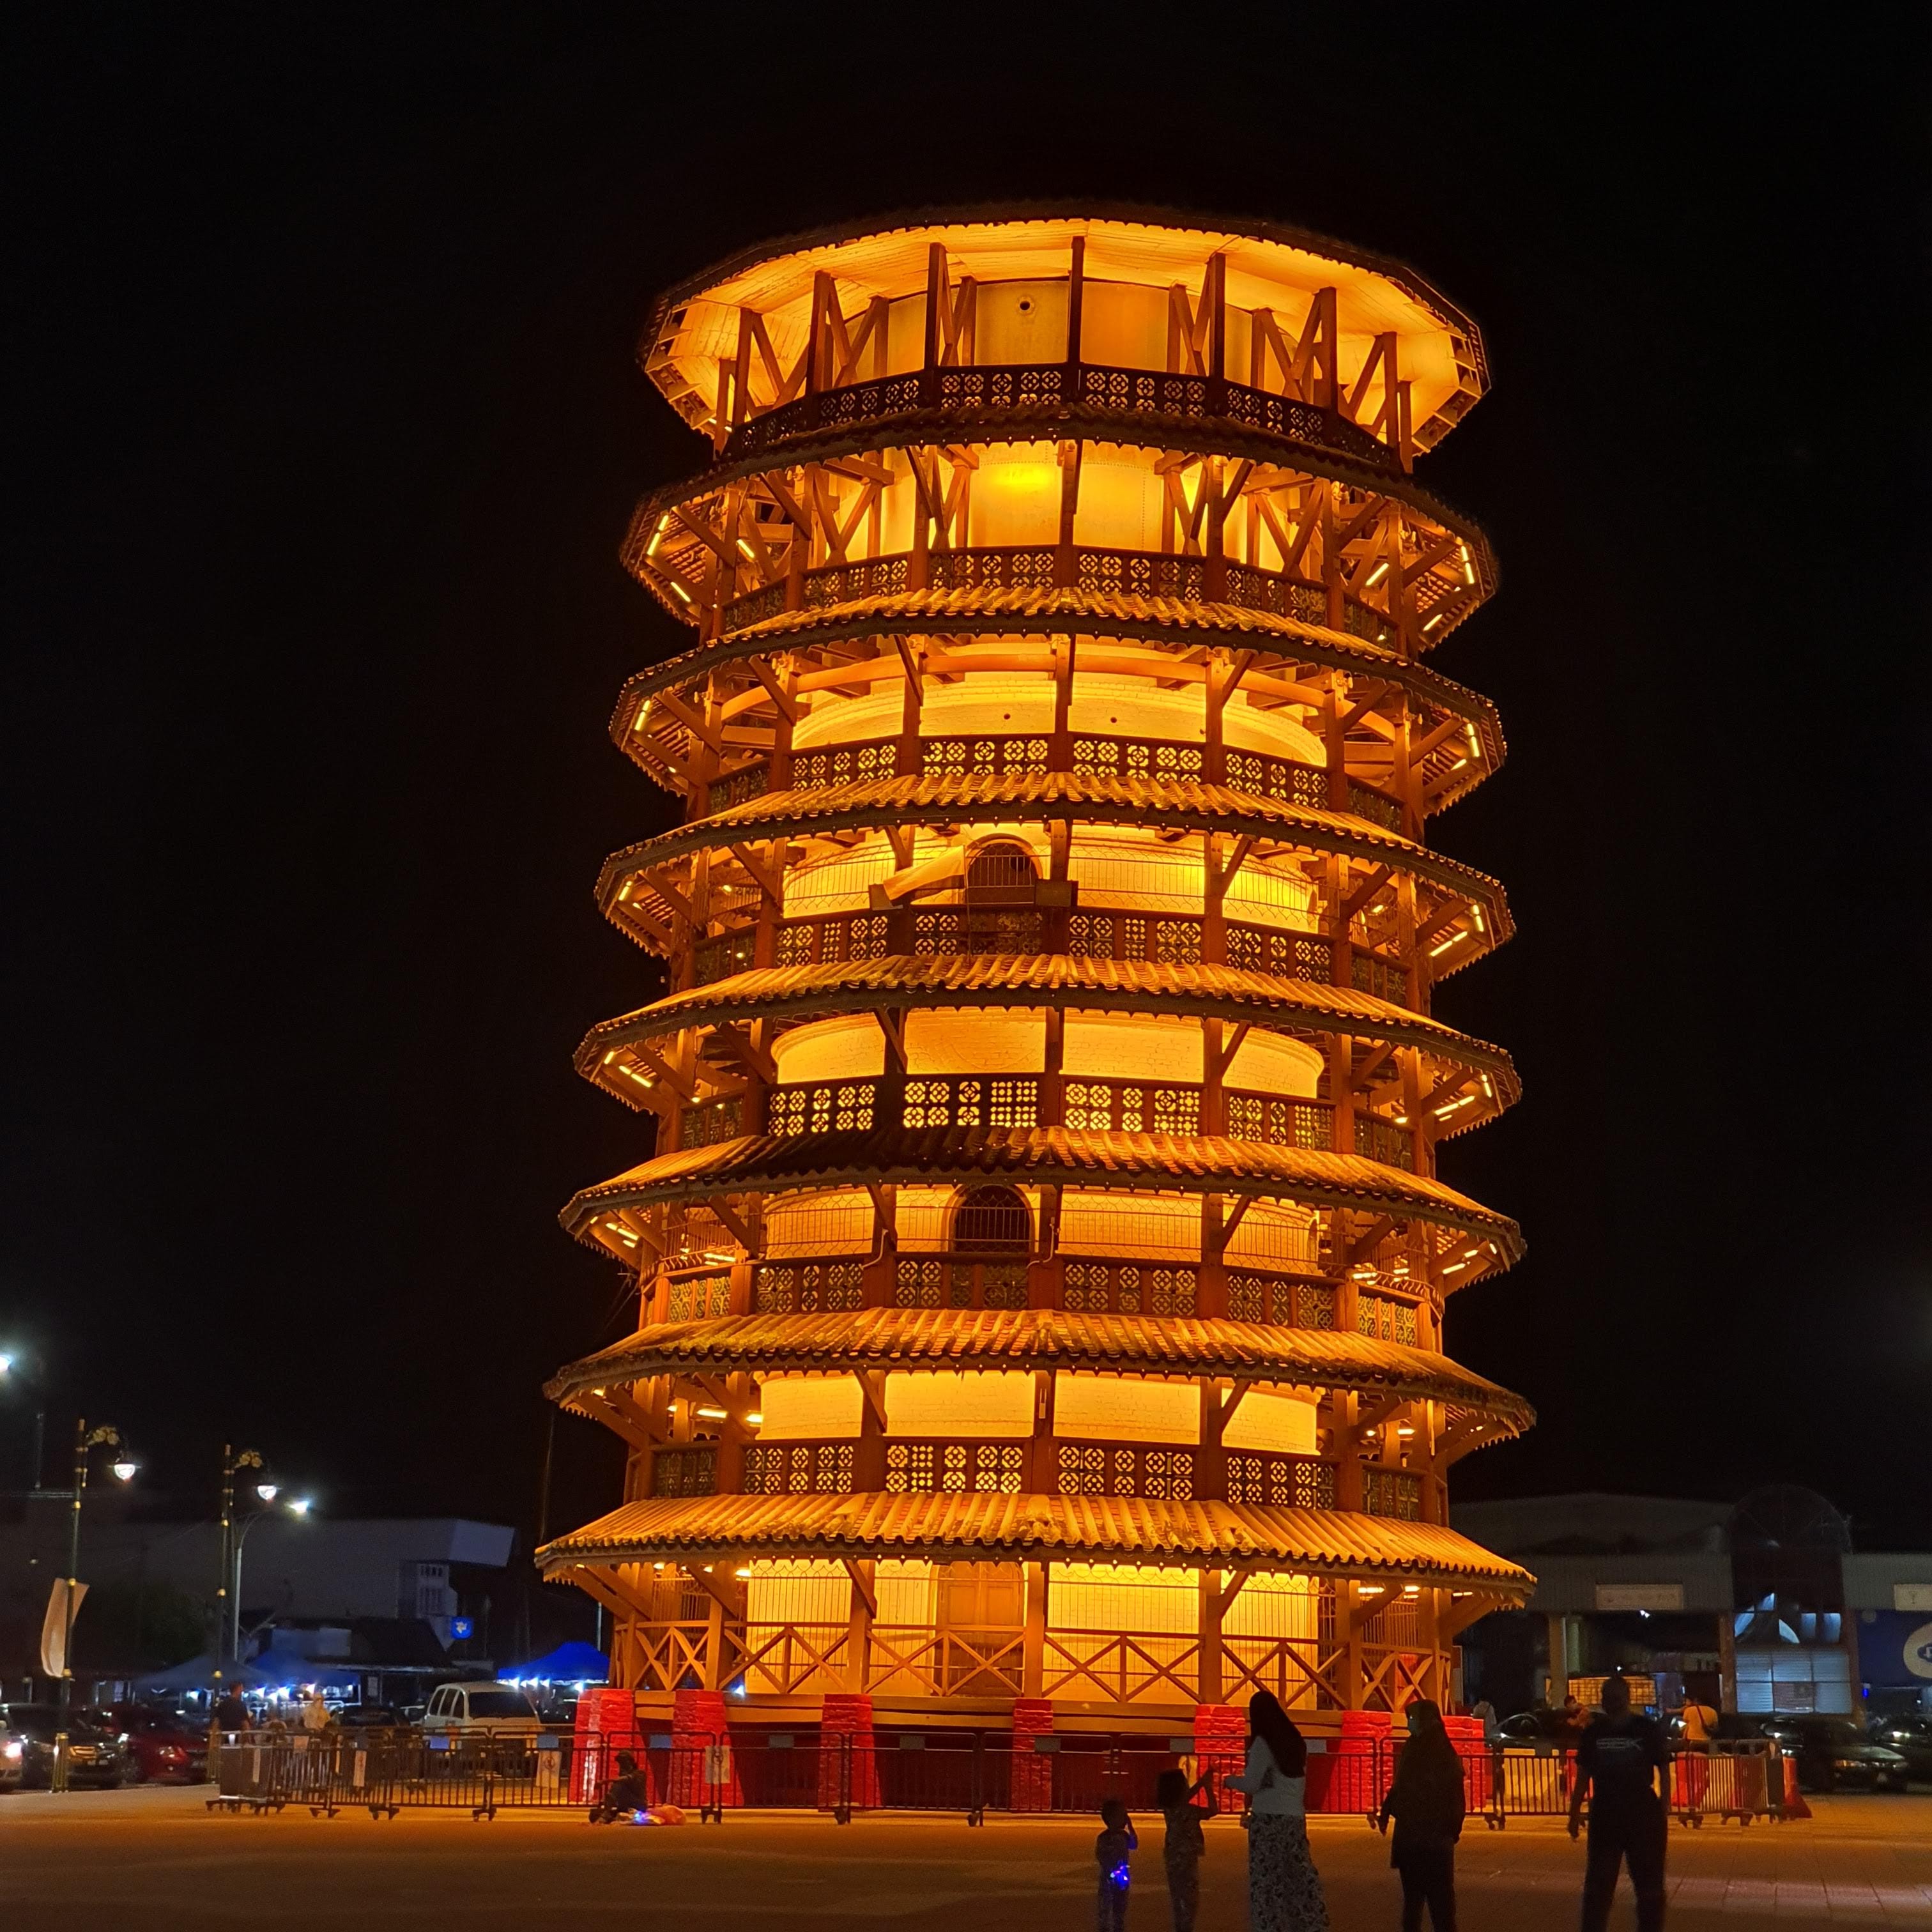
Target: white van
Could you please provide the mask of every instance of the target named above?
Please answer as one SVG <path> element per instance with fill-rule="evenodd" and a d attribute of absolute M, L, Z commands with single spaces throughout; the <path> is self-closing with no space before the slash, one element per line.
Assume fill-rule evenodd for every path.
<path fill-rule="evenodd" d="M 443 1684 L 435 1690 L 428 1701 L 421 1725 L 424 1733 L 465 1736 L 535 1735 L 542 1728 L 536 1708 L 529 1694 L 518 1685 L 497 1682 Z"/>

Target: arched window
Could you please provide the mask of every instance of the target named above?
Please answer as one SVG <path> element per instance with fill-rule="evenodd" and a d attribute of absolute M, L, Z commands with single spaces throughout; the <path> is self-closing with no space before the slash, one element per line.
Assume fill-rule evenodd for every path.
<path fill-rule="evenodd" d="M 1026 845 L 1012 838 L 996 838 L 988 841 L 970 853 L 965 874 L 965 898 L 969 906 L 1032 905 L 1038 874 L 1033 854 Z"/>
<path fill-rule="evenodd" d="M 1001 1186 L 980 1186 L 960 1190 L 953 1206 L 950 1245 L 953 1252 L 988 1256 L 1023 1256 L 1029 1251 L 1031 1234 L 1031 1216 L 1024 1197 L 1016 1190 Z"/>

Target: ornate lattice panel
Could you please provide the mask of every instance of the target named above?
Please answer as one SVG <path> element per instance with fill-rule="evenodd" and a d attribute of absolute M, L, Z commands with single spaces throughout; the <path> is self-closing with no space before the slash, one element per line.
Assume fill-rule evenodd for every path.
<path fill-rule="evenodd" d="M 891 1493 L 1019 1493 L 1024 1489 L 1028 1445 L 1019 1442 L 892 1442 L 886 1448 L 886 1487 Z"/>
<path fill-rule="evenodd" d="M 766 1096 L 767 1130 L 779 1135 L 803 1135 L 866 1130 L 874 1125 L 878 1083 L 871 1080 L 844 1080 L 772 1088 Z"/>
<path fill-rule="evenodd" d="M 762 1264 L 754 1282 L 754 1307 L 759 1313 L 784 1313 L 857 1310 L 862 1302 L 862 1262 L 855 1259 Z"/>
<path fill-rule="evenodd" d="M 1230 1451 L 1226 1456 L 1227 1501 L 1236 1504 L 1306 1508 L 1333 1508 L 1336 1504 L 1336 1477 L 1334 1466 L 1313 1457 Z"/>
<path fill-rule="evenodd" d="M 1187 1266 L 1164 1266 L 1069 1258 L 1063 1263 L 1064 1304 L 1070 1312 L 1192 1316 L 1198 1309 L 1198 1270 Z"/>
<path fill-rule="evenodd" d="M 1335 1324 L 1335 1294 L 1330 1286 L 1244 1270 L 1230 1272 L 1226 1279 L 1228 1312 L 1233 1319 L 1311 1328 L 1332 1328 Z"/>
<path fill-rule="evenodd" d="M 676 1277 L 669 1282 L 666 1298 L 666 1319 L 672 1322 L 724 1317 L 730 1313 L 731 1282 L 729 1273 Z"/>
<path fill-rule="evenodd" d="M 652 1456 L 651 1486 L 653 1496 L 675 1498 L 708 1496 L 716 1492 L 717 1450 L 715 1444 L 659 1448 Z"/>
<path fill-rule="evenodd" d="M 1066 1442 L 1058 1445 L 1058 1486 L 1060 1494 L 1142 1497 L 1154 1499 L 1190 1500 L 1195 1494 L 1195 1453 L 1190 1449 Z"/>
<path fill-rule="evenodd" d="M 1360 1334 L 1413 1346 L 1418 1342 L 1417 1310 L 1413 1304 L 1384 1297 L 1364 1294 L 1358 1295 L 1357 1303 L 1357 1328 Z"/>
<path fill-rule="evenodd" d="M 761 1494 L 850 1493 L 853 1488 L 854 1445 L 850 1442 L 757 1444 L 748 1446 L 744 1453 L 742 1486 L 746 1493 Z"/>
<path fill-rule="evenodd" d="M 1368 1467 L 1364 1470 L 1364 1506 L 1368 1514 L 1407 1521 L 1419 1521 L 1421 1514 L 1421 1478 L 1409 1472 Z"/>

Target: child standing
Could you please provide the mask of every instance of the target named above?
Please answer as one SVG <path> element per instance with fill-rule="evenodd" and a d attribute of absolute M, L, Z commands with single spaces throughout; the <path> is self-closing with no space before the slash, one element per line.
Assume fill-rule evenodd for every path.
<path fill-rule="evenodd" d="M 1108 1798 L 1100 1808 L 1103 1828 L 1096 1838 L 1095 1856 L 1098 1871 L 1096 1894 L 1096 1932 L 1124 1932 L 1129 1894 L 1129 1854 L 1137 1847 L 1138 1840 L 1124 1802 Z"/>
<path fill-rule="evenodd" d="M 1202 1822 L 1219 1811 L 1211 1790 L 1212 1769 L 1190 1785 L 1183 1771 L 1177 1768 L 1162 1772 L 1156 1784 L 1156 1802 L 1166 1822 L 1163 1852 L 1174 1932 L 1193 1932 L 1199 1900 L 1199 1862 L 1205 1850 Z M 1192 1800 L 1204 1790 L 1208 1792 L 1205 1804 L 1197 1805 Z"/>

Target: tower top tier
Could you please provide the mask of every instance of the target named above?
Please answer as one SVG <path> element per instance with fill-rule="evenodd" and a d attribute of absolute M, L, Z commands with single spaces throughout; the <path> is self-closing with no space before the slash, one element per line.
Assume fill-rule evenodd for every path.
<path fill-rule="evenodd" d="M 1107 368 L 1197 374 L 1327 405 L 1366 429 L 1390 391 L 1390 352 L 1407 395 L 1401 435 L 1391 414 L 1378 439 L 1406 455 L 1438 442 L 1487 388 L 1480 333 L 1469 319 L 1406 266 L 1324 237 L 1264 221 L 1084 204 L 926 210 L 766 242 L 694 275 L 664 296 L 651 314 L 640 350 L 646 372 L 688 422 L 722 443 L 720 370 L 742 370 L 753 410 L 776 408 L 806 392 L 918 370 L 931 362 L 1015 367 L 1078 362 Z"/>

